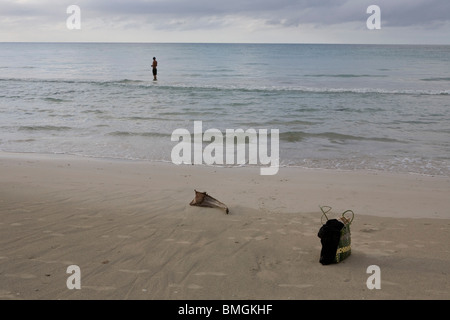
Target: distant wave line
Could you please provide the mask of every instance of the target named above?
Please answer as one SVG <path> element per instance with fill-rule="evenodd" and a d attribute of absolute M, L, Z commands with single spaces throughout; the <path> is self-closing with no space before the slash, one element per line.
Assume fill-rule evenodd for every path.
<path fill-rule="evenodd" d="M 379 75 L 361 74 L 307 74 L 306 77 L 328 77 L 347 78 L 351 78 L 370 77 L 389 77 L 386 75 Z"/>
<path fill-rule="evenodd" d="M 290 131 L 286 132 L 280 132 L 280 140 L 288 142 L 299 142 L 306 139 L 311 138 L 323 138 L 333 142 L 340 142 L 350 140 L 368 141 L 389 142 L 402 142 L 398 140 L 390 138 L 370 137 L 364 137 L 351 135 L 332 132 L 311 133 L 300 131 Z"/>
<path fill-rule="evenodd" d="M 38 125 L 34 126 L 21 126 L 17 129 L 20 131 L 64 131 L 73 129 L 71 127 L 63 126 L 42 125 L 41 125 Z"/>
<path fill-rule="evenodd" d="M 165 138 L 167 137 L 171 137 L 171 134 L 168 134 L 156 132 L 138 132 L 120 131 L 114 131 L 107 134 L 112 136 L 127 137 L 135 136 L 150 137 L 161 137 Z"/>
<path fill-rule="evenodd" d="M 220 91 L 239 91 L 243 92 L 280 93 L 289 92 L 327 94 L 374 94 L 397 95 L 450 95 L 450 90 L 392 90 L 377 88 L 329 88 L 285 86 L 259 87 L 226 86 L 204 85 L 197 86 L 189 85 L 166 85 L 164 86 L 158 86 L 154 88 L 161 89 L 199 90 Z"/>
<path fill-rule="evenodd" d="M 424 90 L 400 89 L 396 90 L 377 88 L 338 88 L 316 87 L 294 86 L 255 86 L 249 85 L 245 86 L 239 85 L 211 85 L 201 84 L 197 85 L 175 84 L 156 84 L 152 81 L 124 79 L 118 80 L 101 80 L 59 79 L 10 78 L 9 78 L 0 78 L 0 81 L 5 82 L 11 81 L 20 82 L 53 83 L 80 84 L 88 84 L 102 86 L 121 86 L 135 88 L 161 90 L 193 90 L 216 91 L 227 91 L 273 93 L 282 93 L 287 92 L 327 94 L 375 94 L 398 95 L 450 95 L 450 90 Z"/>
<path fill-rule="evenodd" d="M 435 78 L 426 78 L 420 80 L 422 81 L 450 81 L 450 77 L 439 77 Z"/>

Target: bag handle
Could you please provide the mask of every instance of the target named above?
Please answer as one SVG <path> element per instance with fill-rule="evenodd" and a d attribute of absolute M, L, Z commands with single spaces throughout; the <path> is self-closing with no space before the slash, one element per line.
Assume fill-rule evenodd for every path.
<path fill-rule="evenodd" d="M 345 220 L 349 221 L 349 224 L 351 224 L 354 218 L 354 212 L 351 210 L 347 210 L 342 213 L 342 218 L 347 219 Z M 329 220 L 328 216 L 325 214 L 328 213 L 333 208 L 329 206 L 319 206 L 320 210 L 322 211 L 321 222 L 323 225 L 323 217 L 325 217 L 327 221 Z M 351 219 L 345 217 L 345 214 L 349 214 L 347 213 L 351 213 Z"/>
<path fill-rule="evenodd" d="M 329 206 L 319 206 L 321 211 L 322 211 L 321 221 L 322 225 L 323 223 L 324 225 L 323 220 L 324 215 L 327 221 L 329 220 L 327 215 L 325 214 L 328 213 L 332 208 Z"/>
<path fill-rule="evenodd" d="M 349 221 L 349 224 L 351 224 L 354 218 L 354 212 L 351 210 L 347 210 L 342 213 L 342 218 L 347 219 L 345 220 Z M 345 216 L 346 213 L 351 213 L 351 219 L 350 219 L 346 217 Z"/>

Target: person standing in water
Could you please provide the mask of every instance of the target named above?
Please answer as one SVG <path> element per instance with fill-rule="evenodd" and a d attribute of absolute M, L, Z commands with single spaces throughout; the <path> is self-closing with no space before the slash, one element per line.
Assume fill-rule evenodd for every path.
<path fill-rule="evenodd" d="M 153 57 L 152 70 L 152 71 L 154 78 L 153 80 L 156 81 L 157 79 L 157 61 L 155 57 Z"/>

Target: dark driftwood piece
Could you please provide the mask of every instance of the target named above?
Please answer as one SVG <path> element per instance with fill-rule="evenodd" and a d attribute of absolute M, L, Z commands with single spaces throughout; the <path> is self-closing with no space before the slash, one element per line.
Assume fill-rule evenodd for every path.
<path fill-rule="evenodd" d="M 200 192 L 196 190 L 195 191 L 195 198 L 191 201 L 190 205 L 193 206 L 207 207 L 214 208 L 218 208 L 224 210 L 227 215 L 229 211 L 229 210 L 227 206 L 218 200 L 212 197 L 205 192 Z"/>

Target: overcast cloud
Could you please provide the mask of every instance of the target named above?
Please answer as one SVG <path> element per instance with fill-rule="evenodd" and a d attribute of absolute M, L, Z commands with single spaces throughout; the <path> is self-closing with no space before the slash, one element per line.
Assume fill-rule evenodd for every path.
<path fill-rule="evenodd" d="M 450 44 L 450 0 L 444 0 L 219 0 L 71 0 L 67 1 L 55 0 L 0 0 L 0 41 L 136 41 L 140 42 L 165 41 L 200 42 L 321 42 L 374 43 L 437 43 Z M 65 9 L 72 4 L 78 5 L 81 10 L 82 30 L 70 31 L 64 26 L 68 15 Z M 367 7 L 374 4 L 381 8 L 382 30 L 369 31 L 366 26 L 366 21 L 370 14 L 366 13 Z"/>

